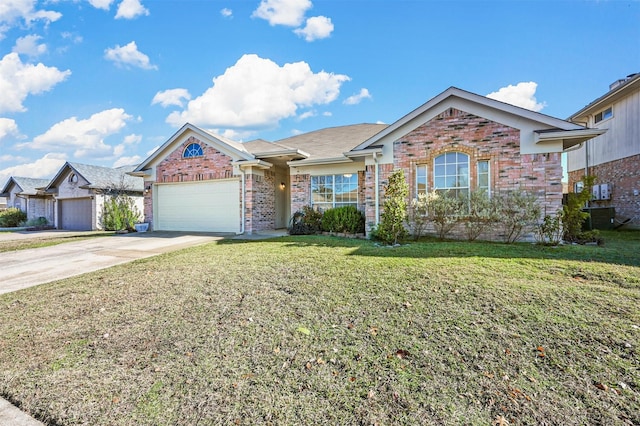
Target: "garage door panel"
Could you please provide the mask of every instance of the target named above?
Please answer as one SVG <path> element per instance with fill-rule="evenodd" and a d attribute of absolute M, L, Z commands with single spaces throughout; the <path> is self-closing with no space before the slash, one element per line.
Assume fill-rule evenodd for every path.
<path fill-rule="evenodd" d="M 155 229 L 161 230 L 216 232 L 238 232 L 240 227 L 239 198 L 239 181 L 235 180 L 222 181 L 194 182 L 170 184 L 158 184 L 155 191 L 156 199 Z"/>
<path fill-rule="evenodd" d="M 89 198 L 81 198 L 79 199 L 74 199 L 60 200 L 60 228 L 66 230 L 79 230 L 83 231 L 88 230 L 92 230 L 92 200 Z"/>

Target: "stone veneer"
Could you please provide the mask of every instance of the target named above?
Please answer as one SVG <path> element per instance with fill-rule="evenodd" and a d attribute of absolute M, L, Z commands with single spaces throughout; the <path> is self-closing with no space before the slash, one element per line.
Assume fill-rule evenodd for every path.
<path fill-rule="evenodd" d="M 632 224 L 636 226 L 640 226 L 640 195 L 634 195 L 634 191 L 640 191 L 640 155 L 636 155 L 590 167 L 588 172 L 596 177 L 596 184 L 600 184 L 605 183 L 610 185 L 611 195 L 611 200 L 594 201 L 590 202 L 592 207 L 614 207 L 616 216 L 621 221 L 629 218 L 633 219 Z M 569 172 L 569 191 L 573 193 L 575 183 L 581 180 L 584 175 L 584 169 Z"/>

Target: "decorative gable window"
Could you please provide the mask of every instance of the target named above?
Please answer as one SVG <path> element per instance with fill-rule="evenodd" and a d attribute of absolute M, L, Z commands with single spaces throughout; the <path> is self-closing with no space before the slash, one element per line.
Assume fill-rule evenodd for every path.
<path fill-rule="evenodd" d="M 345 173 L 347 174 L 314 176 L 311 177 L 311 204 L 314 206 L 324 210 L 331 208 L 349 205 L 358 206 L 358 179 L 357 174 Z"/>
<path fill-rule="evenodd" d="M 452 195 L 468 197 L 469 191 L 469 156 L 460 152 L 451 152 L 440 155 L 434 159 L 434 189 L 437 191 L 449 191 Z"/>
<path fill-rule="evenodd" d="M 187 158 L 203 156 L 203 150 L 200 144 L 194 143 L 190 143 L 185 149 L 183 153 L 183 158 Z"/>
<path fill-rule="evenodd" d="M 78 181 L 78 177 L 76 173 L 71 173 L 68 178 L 68 182 L 71 183 L 77 183 Z"/>
<path fill-rule="evenodd" d="M 610 107 L 596 114 L 594 119 L 595 123 L 598 123 L 602 121 L 613 117 L 612 107 Z"/>

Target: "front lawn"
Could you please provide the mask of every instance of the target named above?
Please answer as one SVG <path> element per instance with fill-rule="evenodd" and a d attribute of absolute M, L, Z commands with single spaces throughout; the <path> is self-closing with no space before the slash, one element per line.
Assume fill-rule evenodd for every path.
<path fill-rule="evenodd" d="M 62 425 L 261 424 L 310 425 L 393 424 L 640 425 L 640 232 L 607 233 L 605 246 L 542 247 L 529 244 L 504 244 L 425 241 L 395 248 L 376 247 L 372 242 L 328 237 L 291 237 L 262 241 L 224 241 L 151 258 L 62 281 L 0 296 L 0 394 L 47 423 Z"/>

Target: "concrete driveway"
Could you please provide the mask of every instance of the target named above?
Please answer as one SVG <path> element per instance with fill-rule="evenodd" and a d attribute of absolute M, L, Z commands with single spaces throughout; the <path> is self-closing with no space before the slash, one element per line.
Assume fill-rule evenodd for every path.
<path fill-rule="evenodd" d="M 96 237 L 85 240 L 60 244 L 53 246 L 0 253 L 0 267 L 1 271 L 0 294 L 11 292 L 49 282 L 89 272 L 151 256 L 222 239 L 225 235 L 217 234 L 190 234 L 174 232 L 148 232 Z M 9 239 L 40 238 L 47 236 L 79 235 L 79 233 L 69 233 L 58 231 L 47 231 L 35 233 L 0 233 L 0 243 Z"/>

